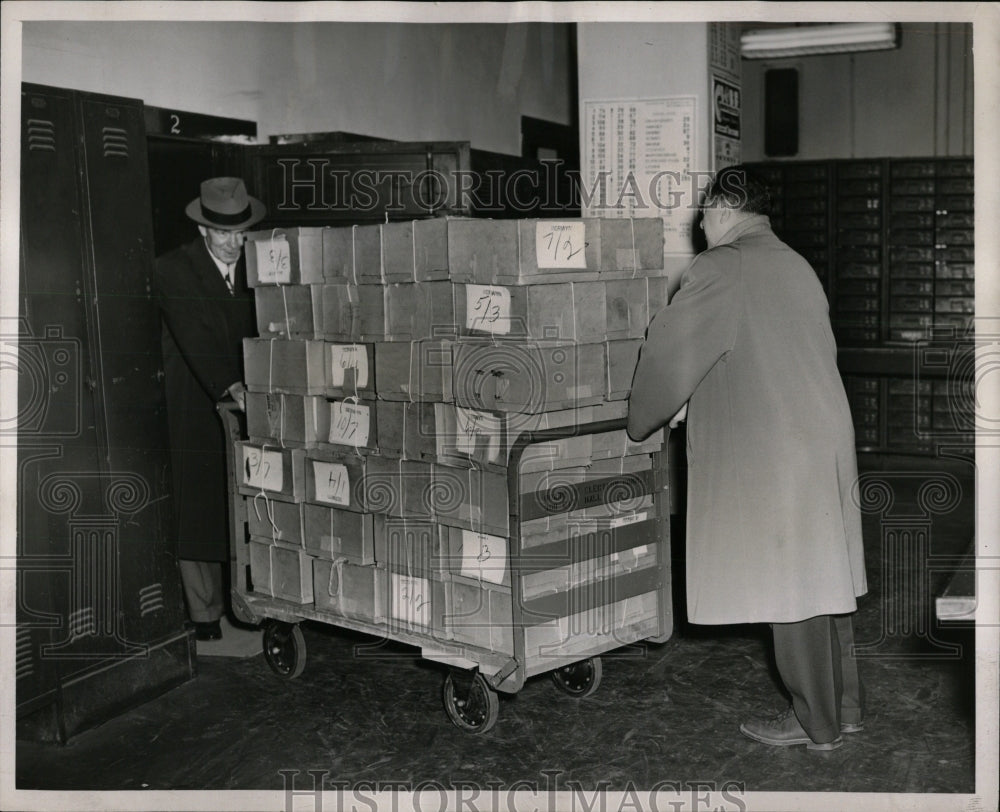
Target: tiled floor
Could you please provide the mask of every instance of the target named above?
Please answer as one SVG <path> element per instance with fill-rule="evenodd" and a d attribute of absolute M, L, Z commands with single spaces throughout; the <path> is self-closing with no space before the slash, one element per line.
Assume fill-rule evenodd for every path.
<path fill-rule="evenodd" d="M 372 649 L 370 638 L 321 625 L 304 625 L 309 664 L 300 678 L 285 682 L 272 674 L 261 656 L 243 660 L 201 659 L 197 679 L 62 746 L 19 742 L 16 770 L 18 788 L 65 789 L 283 789 L 288 771 L 320 770 L 329 789 L 336 782 L 434 782 L 452 788 L 465 781 L 504 789 L 521 780 L 541 787 L 621 790 L 652 786 L 661 781 L 726 783 L 750 791 L 957 793 L 973 792 L 975 760 L 971 631 L 941 628 L 933 617 L 933 600 L 947 577 L 946 567 L 971 541 L 974 517 L 971 467 L 958 463 L 928 466 L 905 458 L 865 458 L 862 494 L 873 511 L 864 516 L 870 594 L 862 599 L 855 626 L 870 708 L 864 731 L 847 737 L 843 748 L 828 754 L 767 747 L 742 738 L 737 729 L 742 720 L 779 709 L 786 703 L 777 689 L 764 626 L 694 627 L 679 621 L 672 640 L 604 656 L 603 683 L 594 695 L 577 701 L 559 692 L 546 677 L 529 680 L 518 695 L 502 698 L 497 728 L 482 737 L 462 734 L 447 720 L 440 699 L 443 671 L 397 643 Z M 876 511 L 885 493 L 893 499 Z"/>

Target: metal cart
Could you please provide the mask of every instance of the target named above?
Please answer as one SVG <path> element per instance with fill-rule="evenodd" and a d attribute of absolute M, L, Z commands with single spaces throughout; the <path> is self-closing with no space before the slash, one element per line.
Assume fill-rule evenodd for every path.
<path fill-rule="evenodd" d="M 549 672 L 556 686 L 574 698 L 593 694 L 602 679 L 601 654 L 643 640 L 659 643 L 669 640 L 673 629 L 669 536 L 670 525 L 665 445 L 651 455 L 648 469 L 521 493 L 522 456 L 533 445 L 572 437 L 624 430 L 624 418 L 568 427 L 521 433 L 512 444 L 507 467 L 509 530 L 507 555 L 510 583 L 509 613 L 502 616 L 507 648 L 454 641 L 391 622 L 369 622 L 253 591 L 247 547 L 248 497 L 238 492 L 234 453 L 228 454 L 231 533 L 232 608 L 237 618 L 247 624 L 263 624 L 263 652 L 273 672 L 289 680 L 301 674 L 306 662 L 306 647 L 299 623 L 308 619 L 389 639 L 419 648 L 421 657 L 448 665 L 442 697 L 448 716 L 457 727 L 469 733 L 484 733 L 494 726 L 500 713 L 497 692 L 516 693 L 531 676 Z M 648 510 L 618 523 L 610 520 L 600 532 L 572 535 L 528 547 L 522 545 L 522 523 L 596 507 L 626 503 L 630 500 L 650 505 Z M 533 575 L 559 574 L 596 560 L 612 568 L 609 576 L 590 580 L 526 596 L 526 581 Z M 241 438 L 240 414 L 233 404 L 219 404 L 231 450 Z M 577 634 L 573 622 L 587 619 L 604 628 Z M 641 550 L 643 565 L 620 566 L 620 556 L 637 563 Z M 629 601 L 637 621 L 628 623 Z"/>

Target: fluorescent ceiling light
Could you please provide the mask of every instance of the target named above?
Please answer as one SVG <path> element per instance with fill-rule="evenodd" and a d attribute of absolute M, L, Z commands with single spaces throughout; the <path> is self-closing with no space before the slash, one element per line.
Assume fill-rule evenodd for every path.
<path fill-rule="evenodd" d="M 742 57 L 748 59 L 776 58 L 892 49 L 898 46 L 898 25 L 891 23 L 839 23 L 796 26 L 784 28 L 751 30 L 744 33 L 741 38 Z"/>

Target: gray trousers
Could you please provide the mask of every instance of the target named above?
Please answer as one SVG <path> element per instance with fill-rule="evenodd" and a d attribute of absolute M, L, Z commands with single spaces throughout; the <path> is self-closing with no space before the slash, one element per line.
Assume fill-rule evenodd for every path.
<path fill-rule="evenodd" d="M 195 622 L 209 622 L 219 620 L 222 616 L 224 605 L 222 583 L 222 562 L 180 559 L 180 572 L 190 619 Z"/>
<path fill-rule="evenodd" d="M 792 706 L 797 719 L 813 741 L 820 743 L 832 741 L 840 735 L 841 724 L 861 724 L 864 714 L 864 692 L 852 650 L 854 644 L 853 615 L 822 615 L 798 622 L 772 624 L 776 662 L 780 676 L 792 697 Z"/>

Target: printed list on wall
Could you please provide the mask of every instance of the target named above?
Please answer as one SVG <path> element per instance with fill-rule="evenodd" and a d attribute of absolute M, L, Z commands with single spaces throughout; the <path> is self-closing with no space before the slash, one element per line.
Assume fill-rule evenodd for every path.
<path fill-rule="evenodd" d="M 584 217 L 662 217 L 664 221 L 665 252 L 669 254 L 691 254 L 691 231 L 697 204 L 697 170 L 696 96 L 676 96 L 657 99 L 584 101 L 584 148 L 581 191 Z"/>

